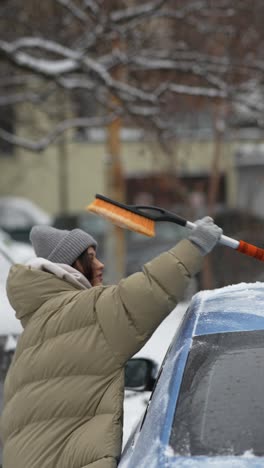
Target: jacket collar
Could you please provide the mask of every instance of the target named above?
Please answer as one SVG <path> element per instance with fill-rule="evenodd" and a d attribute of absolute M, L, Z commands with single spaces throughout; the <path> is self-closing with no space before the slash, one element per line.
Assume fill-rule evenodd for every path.
<path fill-rule="evenodd" d="M 62 264 L 54 263 L 50 261 L 43 258 L 37 257 L 39 258 L 34 258 L 27 263 L 30 268 L 51 273 L 58 277 L 58 278 L 63 279 L 68 282 L 75 286 L 79 286 L 83 289 L 91 288 L 91 285 L 87 278 L 80 272 L 74 268 L 66 264 Z"/>
<path fill-rule="evenodd" d="M 10 270 L 7 282 L 7 293 L 9 301 L 16 313 L 16 317 L 20 320 L 23 327 L 24 327 L 32 315 L 44 305 L 48 300 L 52 299 L 59 298 L 60 294 L 64 294 L 68 292 L 76 292 L 85 290 L 91 286 L 84 276 L 76 270 L 72 268 L 73 272 L 65 269 L 60 266 L 54 268 L 54 272 L 48 271 L 53 269 L 52 265 L 42 262 L 43 259 L 34 259 L 40 261 L 30 265 L 14 265 Z"/>

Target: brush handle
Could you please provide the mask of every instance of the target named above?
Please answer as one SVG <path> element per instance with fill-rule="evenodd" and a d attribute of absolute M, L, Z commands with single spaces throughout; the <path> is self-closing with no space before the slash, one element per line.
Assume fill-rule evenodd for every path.
<path fill-rule="evenodd" d="M 150 219 L 154 221 L 165 221 L 172 222 L 187 228 L 192 229 L 196 228 L 196 224 L 189 221 L 179 216 L 174 213 L 159 207 L 151 206 L 147 205 L 126 205 L 122 203 L 114 201 L 109 198 L 99 194 L 96 194 L 96 198 L 116 206 L 123 209 L 142 216 L 143 217 Z M 259 260 L 264 261 L 264 250 L 241 240 L 240 241 L 226 236 L 222 234 L 218 242 L 221 244 L 227 246 L 236 250 L 251 257 L 253 257 Z"/>
<path fill-rule="evenodd" d="M 190 229 L 195 229 L 196 227 L 195 223 L 193 223 L 167 210 L 158 207 L 152 206 L 136 205 L 129 207 L 139 211 L 143 210 L 142 215 L 144 215 L 144 210 L 148 211 L 147 216 L 155 221 L 164 221 L 173 222 L 182 226 L 186 227 Z M 219 241 L 220 244 L 236 249 L 239 247 L 239 241 L 226 236 L 222 235 Z M 150 214 L 149 215 L 149 210 L 155 212 Z"/>
<path fill-rule="evenodd" d="M 156 212 L 150 216 L 149 213 L 147 215 L 156 221 L 164 221 L 173 222 L 177 224 L 188 228 L 192 230 L 196 228 L 196 224 L 189 221 L 167 210 L 158 207 L 152 206 L 140 206 L 138 205 L 133 207 L 138 211 L 143 210 L 148 210 Z M 242 240 L 237 240 L 229 237 L 222 234 L 218 242 L 220 244 L 234 249 L 242 253 L 255 258 L 259 260 L 264 261 L 264 249 L 259 248 Z"/>
<path fill-rule="evenodd" d="M 232 238 L 228 237 L 222 234 L 219 240 L 219 243 L 226 246 L 236 249 L 239 247 L 239 241 Z M 186 227 L 190 229 L 195 229 L 196 227 L 195 223 L 189 222 L 191 221 L 186 221 Z"/>
<path fill-rule="evenodd" d="M 221 244 L 232 248 L 243 254 L 253 257 L 261 261 L 264 261 L 264 249 L 262 249 L 246 242 L 242 240 L 236 240 L 232 238 L 228 237 L 224 235 L 221 235 L 219 242 Z M 197 226 L 193 223 L 188 221 L 186 223 L 186 227 L 190 229 L 193 229 Z"/>
<path fill-rule="evenodd" d="M 264 261 L 264 250 L 253 245 L 245 242 L 243 240 L 239 240 L 239 245 L 237 249 L 240 252 L 255 258 L 259 260 Z"/>
<path fill-rule="evenodd" d="M 146 216 L 147 216 L 155 221 L 164 221 L 173 222 L 177 224 L 188 228 L 192 230 L 196 228 L 196 224 L 189 221 L 167 210 L 157 207 L 153 206 L 135 205 L 137 206 L 130 207 L 140 213 L 142 209 L 142 215 L 144 215 L 144 210 L 147 211 Z M 249 256 L 253 257 L 259 260 L 264 261 L 264 249 L 259 248 L 244 241 L 231 238 L 222 234 L 218 242 L 220 244 L 229 247 Z"/>
<path fill-rule="evenodd" d="M 173 222 L 177 224 L 185 227 L 187 223 L 187 220 L 169 211 L 155 206 L 143 205 L 130 205 L 129 208 L 133 210 L 139 214 L 146 215 L 146 216 L 154 221 L 164 221 Z"/>

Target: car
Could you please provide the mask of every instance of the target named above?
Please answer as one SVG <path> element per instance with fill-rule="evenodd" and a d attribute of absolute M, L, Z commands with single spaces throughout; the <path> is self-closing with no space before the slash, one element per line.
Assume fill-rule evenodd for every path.
<path fill-rule="evenodd" d="M 4 230 L 0 228 L 0 248 L 3 256 L 9 259 L 9 263 L 25 263 L 31 258 L 35 256 L 34 250 L 32 246 L 27 243 L 14 240 L 11 235 Z M 9 266 L 8 269 L 9 271 Z"/>
<path fill-rule="evenodd" d="M 119 468 L 163 468 L 208 468 L 229 468 L 264 467 L 264 302 L 264 282 L 242 283 L 209 291 L 200 291 L 194 296 L 172 341 L 159 373 L 146 410 L 137 427 L 130 437 L 122 453 Z M 150 372 L 147 362 L 143 373 L 143 362 L 140 362 L 142 376 L 135 382 L 138 390 L 148 384 Z M 126 386 L 134 386 L 133 378 L 130 383 L 127 376 Z"/>
<path fill-rule="evenodd" d="M 24 197 L 2 196 L 0 199 L 0 227 L 6 231 L 14 240 L 30 244 L 29 234 L 32 227 L 37 224 L 45 224 L 50 225 L 53 221 L 53 217 L 32 201 Z"/>
<path fill-rule="evenodd" d="M 6 281 L 11 266 L 16 263 L 25 263 L 33 257 L 35 256 L 33 248 L 27 244 L 15 241 L 4 231 L 0 229 L 0 411 L 2 410 L 3 396 L 3 383 L 17 345 L 17 341 L 22 331 L 22 327 L 20 321 L 15 316 L 15 312 L 8 300 L 6 292 Z M 2 451 L 0 445 L 0 466 L 1 468 L 2 456 Z"/>
<path fill-rule="evenodd" d="M 8 300 L 6 293 L 6 281 L 11 266 L 15 263 L 25 263 L 35 256 L 33 248 L 28 245 L 21 242 L 14 241 L 9 235 L 2 230 L 0 230 L 0 312 L 1 310 L 0 319 L 0 372 L 2 380 L 8 367 L 9 359 L 15 349 L 17 339 L 21 332 L 22 328 L 20 321 L 15 318 L 15 313 Z"/>

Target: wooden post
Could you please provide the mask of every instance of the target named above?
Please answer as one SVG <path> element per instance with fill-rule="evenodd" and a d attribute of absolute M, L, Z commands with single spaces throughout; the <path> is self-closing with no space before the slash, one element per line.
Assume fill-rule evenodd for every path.
<path fill-rule="evenodd" d="M 68 162 L 68 157 L 67 136 L 63 134 L 60 137 L 57 143 L 58 165 L 58 185 L 59 211 L 64 214 L 68 213 L 69 209 L 69 197 Z M 62 95 L 60 93 L 57 97 L 58 115 L 59 121 L 63 121 L 65 118 L 65 109 L 64 104 L 65 102 Z"/>
<path fill-rule="evenodd" d="M 223 115 L 224 109 L 220 108 L 214 117 L 214 150 L 209 183 L 208 194 L 208 214 L 214 218 L 215 212 L 215 205 L 216 205 L 219 188 L 220 176 L 220 164 L 222 152 L 222 141 L 224 129 L 224 117 Z M 201 273 L 201 277 L 202 289 L 207 289 L 209 290 L 215 287 L 213 276 L 213 270 L 210 256 L 206 256 L 204 260 L 203 268 Z"/>
<path fill-rule="evenodd" d="M 222 143 L 224 128 L 224 122 L 220 117 L 216 116 L 214 123 L 214 151 L 210 176 L 208 194 L 208 212 L 210 216 L 214 216 L 215 208 L 215 203 L 216 205 L 219 190 L 220 176 L 220 163 L 222 154 Z"/>
<path fill-rule="evenodd" d="M 122 125 L 121 118 L 117 116 L 107 127 L 107 147 L 109 162 L 107 165 L 106 182 L 107 195 L 114 200 L 124 202 L 125 200 L 125 188 L 122 164 L 121 159 L 121 139 L 120 135 Z M 124 229 L 114 226 L 109 228 L 109 232 L 108 253 L 107 257 L 109 272 L 109 278 L 112 283 L 118 282 L 125 275 L 125 255 L 126 251 L 125 240 L 125 233 Z M 121 66 L 116 66 L 112 73 L 113 78 L 121 80 L 123 74 L 123 70 Z M 110 100 L 111 108 L 118 109 L 120 102 L 116 96 L 111 95 Z M 113 41 L 113 48 L 120 48 L 120 40 L 118 38 Z"/>

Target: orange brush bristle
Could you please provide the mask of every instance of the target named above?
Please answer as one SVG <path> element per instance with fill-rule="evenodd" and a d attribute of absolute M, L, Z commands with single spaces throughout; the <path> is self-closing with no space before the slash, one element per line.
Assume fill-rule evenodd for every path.
<path fill-rule="evenodd" d="M 155 225 L 154 221 L 142 215 L 137 214 L 132 212 L 128 209 L 117 206 L 113 203 L 103 200 L 96 198 L 91 204 L 86 207 L 87 210 L 99 215 L 107 219 L 119 227 L 126 228 L 145 235 L 149 237 L 155 237 Z"/>

